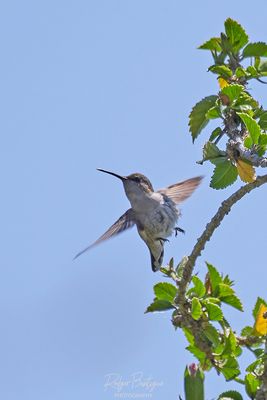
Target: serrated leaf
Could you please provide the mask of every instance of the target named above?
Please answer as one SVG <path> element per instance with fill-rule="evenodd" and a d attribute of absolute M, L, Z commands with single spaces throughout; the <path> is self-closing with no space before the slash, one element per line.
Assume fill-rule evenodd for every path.
<path fill-rule="evenodd" d="M 239 176 L 242 181 L 246 183 L 254 182 L 256 178 L 256 175 L 255 170 L 253 166 L 239 159 L 236 160 L 236 165 L 238 173 Z"/>
<path fill-rule="evenodd" d="M 243 328 L 241 332 L 241 336 L 251 336 L 253 334 L 254 328 L 250 326 L 247 326 Z"/>
<path fill-rule="evenodd" d="M 222 278 L 220 274 L 216 268 L 211 264 L 207 262 L 206 263 L 208 270 L 209 274 L 209 278 L 212 290 L 212 293 L 216 292 L 219 287 L 219 283 L 220 285 L 222 282 Z"/>
<path fill-rule="evenodd" d="M 225 153 L 220 150 L 214 143 L 207 141 L 209 142 L 206 142 L 203 148 L 203 161 L 210 160 L 225 155 Z"/>
<path fill-rule="evenodd" d="M 201 316 L 203 312 L 202 311 L 202 307 L 200 302 L 198 298 L 194 297 L 192 298 L 191 311 L 191 315 L 193 319 L 198 320 Z"/>
<path fill-rule="evenodd" d="M 239 298 L 234 294 L 227 296 L 221 298 L 221 301 L 239 310 L 239 311 L 243 311 L 243 306 Z"/>
<path fill-rule="evenodd" d="M 197 346 L 191 345 L 185 348 L 190 352 L 198 359 L 202 366 L 205 364 L 206 360 L 206 354 L 200 350 L 199 349 Z"/>
<path fill-rule="evenodd" d="M 174 308 L 172 304 L 168 301 L 162 300 L 154 299 L 153 303 L 150 304 L 147 308 L 145 312 L 145 313 L 152 312 L 159 312 L 169 310 Z"/>
<path fill-rule="evenodd" d="M 231 84 L 221 90 L 221 94 L 224 95 L 226 95 L 229 99 L 230 103 L 234 102 L 233 101 L 238 99 L 240 95 L 244 90 L 244 87 L 241 85 L 235 84 Z"/>
<path fill-rule="evenodd" d="M 210 159 L 210 162 L 216 166 L 220 164 L 222 164 L 226 162 L 227 160 L 228 162 L 228 158 L 225 156 L 220 155 L 222 156 Z"/>
<path fill-rule="evenodd" d="M 246 72 L 245 71 L 242 67 L 238 67 L 235 71 L 235 73 L 236 77 L 241 78 L 239 77 L 244 77 L 246 76 Z"/>
<path fill-rule="evenodd" d="M 232 76 L 232 72 L 230 68 L 225 65 L 213 65 L 215 66 L 211 66 L 208 70 L 222 77 L 223 78 L 228 78 Z"/>
<path fill-rule="evenodd" d="M 261 304 L 265 304 L 263 305 L 267 306 L 267 302 L 263 299 L 264 298 L 258 297 L 256 301 L 256 303 L 253 309 L 252 314 L 254 318 L 254 320 L 256 320 Z"/>
<path fill-rule="evenodd" d="M 248 76 L 249 74 L 250 76 L 251 77 L 258 77 L 258 72 L 254 66 L 248 66 L 246 70 Z"/>
<path fill-rule="evenodd" d="M 227 381 L 231 380 L 238 376 L 240 373 L 239 366 L 237 360 L 233 357 L 229 357 L 225 364 L 221 370 L 222 373 Z"/>
<path fill-rule="evenodd" d="M 219 334 L 217 330 L 213 325 L 209 324 L 208 324 L 203 331 L 204 336 L 212 343 L 215 348 L 220 345 L 220 341 Z"/>
<path fill-rule="evenodd" d="M 213 106 L 215 107 L 211 107 L 206 114 L 206 119 L 214 119 L 221 118 L 220 108 L 217 106 Z"/>
<path fill-rule="evenodd" d="M 228 391 L 226 391 L 222 393 L 219 395 L 218 400 L 243 400 L 243 399 L 242 395 L 239 392 L 232 390 Z"/>
<path fill-rule="evenodd" d="M 218 127 L 214 129 L 211 134 L 209 140 L 209 142 L 211 142 L 215 139 L 222 134 L 222 129 L 219 127 Z"/>
<path fill-rule="evenodd" d="M 225 31 L 228 39 L 234 51 L 238 51 L 248 43 L 248 36 L 245 31 L 243 27 L 237 22 L 236 21 L 231 19 L 232 18 L 228 18 L 224 23 L 225 27 Z"/>
<path fill-rule="evenodd" d="M 212 321 L 219 321 L 223 319 L 223 313 L 219 305 L 213 304 L 215 303 L 209 302 L 208 299 L 205 303 L 206 308 L 208 313 L 209 319 Z"/>
<path fill-rule="evenodd" d="M 250 373 L 249 373 L 245 376 L 245 388 L 247 393 L 251 399 L 254 399 L 258 389 L 259 389 L 260 385 L 260 381 L 254 374 Z"/>
<path fill-rule="evenodd" d="M 220 42 L 221 42 L 220 38 L 214 37 L 213 37 L 198 47 L 198 49 L 202 49 L 207 50 L 220 52 L 222 50 L 221 47 Z"/>
<path fill-rule="evenodd" d="M 261 130 L 259 125 L 256 121 L 256 120 L 252 118 L 252 117 L 245 113 L 237 113 L 237 114 L 241 119 L 245 125 L 247 129 L 254 144 L 257 144 L 258 142 L 259 137 L 261 133 Z"/>
<path fill-rule="evenodd" d="M 248 372 L 253 372 L 251 373 L 255 372 L 255 371 L 258 367 L 263 366 L 264 360 L 263 362 L 263 358 L 259 358 L 256 360 L 247 367 L 246 370 Z"/>
<path fill-rule="evenodd" d="M 154 292 L 157 299 L 161 300 L 165 300 L 171 302 L 173 302 L 174 298 L 175 297 L 177 292 L 177 288 L 173 285 L 167 282 L 160 282 L 154 286 Z"/>
<path fill-rule="evenodd" d="M 263 112 L 260 116 L 258 123 L 260 127 L 264 130 L 267 130 L 267 111 Z"/>
<path fill-rule="evenodd" d="M 267 307 L 266 305 L 262 303 L 259 308 L 256 318 L 254 328 L 258 335 L 266 335 L 267 333 Z"/>
<path fill-rule="evenodd" d="M 238 175 L 236 166 L 235 166 L 229 161 L 227 160 L 217 165 L 216 166 L 214 170 L 213 175 L 211 179 L 210 186 L 211 187 L 215 189 L 222 189 L 232 184 L 236 181 Z"/>
<path fill-rule="evenodd" d="M 214 106 L 218 96 L 212 95 L 204 98 L 194 106 L 189 116 L 189 125 L 193 140 L 193 142 L 196 138 L 205 127 L 209 121 L 206 117 L 206 112 L 207 114 L 208 110 Z"/>
<path fill-rule="evenodd" d="M 182 329 L 186 338 L 190 345 L 194 346 L 195 341 L 194 336 L 191 331 L 187 328 L 184 328 Z"/>
<path fill-rule="evenodd" d="M 249 43 L 244 49 L 242 55 L 244 58 L 249 57 L 267 57 L 267 44 L 263 42 L 257 42 L 255 43 Z"/>
<path fill-rule="evenodd" d="M 195 275 L 195 276 L 192 277 L 192 281 L 194 285 L 194 291 L 196 295 L 200 298 L 204 296 L 206 292 L 205 286 L 204 284 L 199 277 Z"/>

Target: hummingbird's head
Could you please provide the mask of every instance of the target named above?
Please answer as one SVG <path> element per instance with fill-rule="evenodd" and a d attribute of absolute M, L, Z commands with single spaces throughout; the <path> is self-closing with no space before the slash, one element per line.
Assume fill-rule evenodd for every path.
<path fill-rule="evenodd" d="M 122 182 L 124 186 L 125 192 L 128 198 L 132 205 L 135 201 L 148 194 L 154 191 L 153 187 L 151 183 L 148 178 L 143 175 L 139 173 L 134 173 L 127 176 L 122 176 L 112 172 L 101 169 L 98 169 L 99 171 L 107 173 L 116 177 L 120 179 Z"/>

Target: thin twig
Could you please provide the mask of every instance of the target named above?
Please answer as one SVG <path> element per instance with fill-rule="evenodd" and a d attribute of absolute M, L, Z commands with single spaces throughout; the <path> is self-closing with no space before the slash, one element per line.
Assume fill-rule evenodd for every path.
<path fill-rule="evenodd" d="M 232 206 L 247 194 L 256 188 L 259 187 L 267 182 L 267 175 L 263 175 L 258 177 L 254 182 L 246 184 L 239 189 L 227 199 L 224 201 L 222 203 L 218 210 L 211 220 L 206 226 L 205 230 L 197 241 L 187 261 L 184 266 L 182 277 L 179 283 L 179 288 L 177 296 L 174 303 L 178 304 L 182 309 L 185 302 L 185 295 L 188 284 L 190 283 L 194 267 L 197 259 L 200 255 L 206 244 L 209 241 L 215 230 L 221 223 L 224 218 L 230 211 Z"/>

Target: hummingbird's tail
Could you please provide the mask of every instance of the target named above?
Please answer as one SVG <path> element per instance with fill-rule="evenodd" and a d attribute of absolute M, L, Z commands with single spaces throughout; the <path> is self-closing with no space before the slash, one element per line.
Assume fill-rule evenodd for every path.
<path fill-rule="evenodd" d="M 163 260 L 164 254 L 164 242 L 168 239 L 159 238 L 155 240 L 148 246 L 151 258 L 151 265 L 153 272 L 155 272 L 159 270 L 161 268 Z"/>
<path fill-rule="evenodd" d="M 164 249 L 162 245 L 162 249 L 159 258 L 155 258 L 152 252 L 150 250 L 151 261 L 151 265 L 153 272 L 156 272 L 161 268 L 163 260 L 164 253 Z"/>

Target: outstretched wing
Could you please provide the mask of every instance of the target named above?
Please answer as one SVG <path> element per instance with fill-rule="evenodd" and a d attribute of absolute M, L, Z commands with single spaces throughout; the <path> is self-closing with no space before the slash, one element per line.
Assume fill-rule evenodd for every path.
<path fill-rule="evenodd" d="M 201 182 L 203 178 L 202 176 L 198 176 L 172 185 L 166 188 L 158 190 L 159 193 L 164 194 L 170 198 L 177 204 L 181 203 L 189 197 L 190 197 L 194 190 L 198 187 Z"/>
<path fill-rule="evenodd" d="M 83 250 L 78 253 L 74 258 L 75 259 L 85 252 L 90 249 L 94 246 L 118 234 L 124 231 L 129 228 L 133 227 L 135 223 L 133 216 L 133 210 L 129 209 L 98 239 L 92 244 L 87 247 Z"/>

